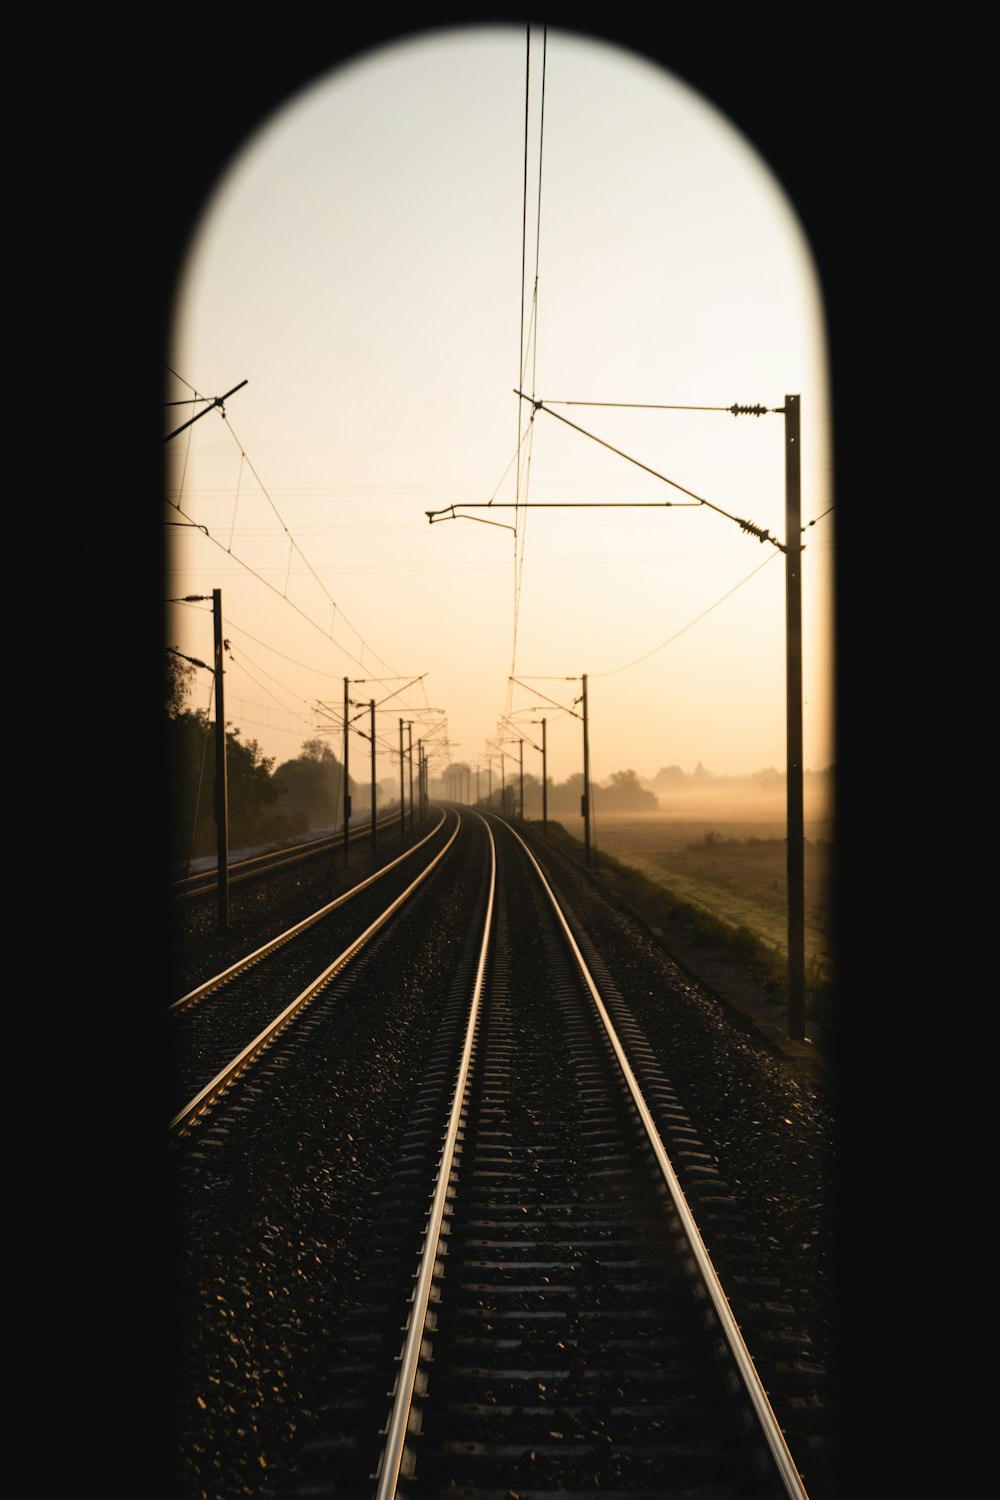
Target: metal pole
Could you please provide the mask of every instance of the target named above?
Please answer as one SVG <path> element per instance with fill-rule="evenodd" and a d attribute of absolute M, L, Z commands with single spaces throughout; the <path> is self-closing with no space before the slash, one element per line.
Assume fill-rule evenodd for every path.
<path fill-rule="evenodd" d="M 213 593 L 215 694 L 216 706 L 216 725 L 215 744 L 216 754 L 215 809 L 217 841 L 218 925 L 221 930 L 228 929 L 230 913 L 229 904 L 228 847 L 228 795 L 223 676 L 223 646 L 221 590 L 216 588 Z"/>
<path fill-rule="evenodd" d="M 800 396 L 785 395 L 786 540 L 786 668 L 788 959 L 788 1037 L 802 1041 L 805 1035 L 804 847 L 801 576 L 801 491 Z"/>
<path fill-rule="evenodd" d="M 519 741 L 520 759 L 520 781 L 519 785 L 520 797 L 520 817 L 523 822 L 524 818 L 524 779 L 523 756 L 523 739 Z"/>
<path fill-rule="evenodd" d="M 345 864 L 349 862 L 349 824 L 351 813 L 349 763 L 349 679 L 344 677 L 344 756 L 343 827 L 343 841 Z"/>
<path fill-rule="evenodd" d="M 547 756 L 546 733 L 546 721 L 544 717 L 541 722 L 542 730 L 542 750 L 543 772 L 542 804 L 543 816 L 543 834 L 547 837 Z"/>
<path fill-rule="evenodd" d="M 369 704 L 370 708 L 371 743 L 371 830 L 372 850 L 376 849 L 377 834 L 376 829 L 376 749 L 375 726 L 375 700 L 371 699 Z"/>
<path fill-rule="evenodd" d="M 585 673 L 582 677 L 583 727 L 584 785 L 582 804 L 582 813 L 585 825 L 585 863 L 589 866 L 591 859 L 590 815 L 590 775 L 588 721 L 587 688 L 587 676 Z"/>
<path fill-rule="evenodd" d="M 414 820 L 413 763 L 412 721 L 408 721 L 408 756 L 409 778 L 410 816 L 410 829 L 413 830 Z"/>
<path fill-rule="evenodd" d="M 400 805 L 401 827 L 401 837 L 405 835 L 405 795 L 403 729 L 403 721 L 400 717 L 399 724 L 400 783 Z"/>

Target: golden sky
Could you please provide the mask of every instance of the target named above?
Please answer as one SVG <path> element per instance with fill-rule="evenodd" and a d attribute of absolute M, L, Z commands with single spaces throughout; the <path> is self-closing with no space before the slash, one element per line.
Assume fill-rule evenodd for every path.
<path fill-rule="evenodd" d="M 532 31 L 527 117 L 525 28 L 475 28 L 433 33 L 372 51 L 292 97 L 264 123 L 225 173 L 191 243 L 178 286 L 165 400 L 235 394 L 170 441 L 167 598 L 221 592 L 227 640 L 226 718 L 280 763 L 319 733 L 340 752 L 344 676 L 356 703 L 379 703 L 380 779 L 394 780 L 400 716 L 453 759 L 484 766 L 525 739 L 525 770 L 540 772 L 538 720 L 546 716 L 550 774 L 559 780 L 581 769 L 580 678 L 587 673 L 592 774 L 599 781 L 626 767 L 650 777 L 665 764 L 735 775 L 785 765 L 785 558 L 740 527 L 735 517 L 785 539 L 784 396 L 801 397 L 804 767 L 816 771 L 833 763 L 833 493 L 830 408 L 821 290 L 794 207 L 752 145 L 708 100 L 677 77 L 624 50 L 551 29 Z M 205 662 L 212 658 L 211 604 L 171 604 L 167 642 Z M 198 672 L 191 706 L 210 708 L 211 676 Z M 203 406 L 167 406 L 167 433 Z M 733 402 L 772 409 L 763 417 L 730 415 Z M 453 506 L 460 519 L 427 520 Z"/>

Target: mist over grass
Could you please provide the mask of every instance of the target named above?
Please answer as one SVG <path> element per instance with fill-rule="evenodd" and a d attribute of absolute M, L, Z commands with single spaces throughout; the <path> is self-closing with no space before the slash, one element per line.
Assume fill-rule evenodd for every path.
<path fill-rule="evenodd" d="M 752 778 L 710 778 L 689 782 L 668 792 L 658 791 L 654 782 L 643 782 L 643 787 L 656 793 L 657 810 L 621 810 L 608 805 L 598 784 L 594 792 L 594 814 L 597 822 L 612 820 L 619 825 L 641 827 L 644 823 L 659 829 L 668 846 L 677 848 L 714 830 L 719 838 L 736 840 L 784 838 L 787 824 L 787 794 L 783 775 L 777 782 Z M 835 809 L 833 773 L 805 773 L 803 787 L 804 832 L 807 840 L 833 843 L 835 835 Z"/>

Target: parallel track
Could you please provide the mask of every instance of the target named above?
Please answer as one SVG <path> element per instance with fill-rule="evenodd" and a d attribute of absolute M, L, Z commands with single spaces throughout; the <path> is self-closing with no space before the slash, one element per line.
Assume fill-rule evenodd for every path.
<path fill-rule="evenodd" d="M 434 866 L 417 883 L 407 854 L 383 880 L 366 881 L 229 979 L 207 1004 L 177 1006 L 171 1024 L 204 1024 L 201 1046 L 226 1015 L 246 1037 L 170 1120 L 179 1175 L 196 1230 L 203 1215 L 216 1226 L 203 1263 L 217 1268 L 202 1293 L 223 1319 L 217 1359 L 208 1328 L 198 1404 L 213 1411 L 214 1439 L 193 1438 L 188 1454 L 229 1453 L 225 1413 L 238 1407 L 231 1351 L 241 1327 L 245 1380 L 261 1352 L 264 1408 L 276 1396 L 289 1420 L 284 1448 L 267 1444 L 265 1488 L 221 1487 L 198 1461 L 210 1493 L 259 1493 L 262 1500 L 397 1500 L 548 1500 L 611 1496 L 615 1500 L 804 1500 L 806 1491 L 770 1403 L 785 1341 L 792 1361 L 800 1347 L 772 1317 L 774 1285 L 758 1279 L 756 1253 L 739 1212 L 623 996 L 571 912 L 562 917 L 537 865 L 507 823 L 457 808 L 426 842 Z M 764 1338 L 771 1398 L 761 1388 L 740 1324 L 755 1352 Z M 738 1287 L 734 1317 L 705 1245 Z M 801 1386 L 778 1390 L 782 1423 L 799 1403 Z M 255 1005 L 270 1007 L 266 1027 L 254 1022 Z M 350 1249 L 333 1251 L 351 1224 Z M 380 892 L 374 918 L 361 913 Z"/>
<path fill-rule="evenodd" d="M 357 956 L 402 907 L 453 846 L 461 822 L 454 815 L 443 815 L 425 840 L 352 889 L 173 1003 L 170 1009 L 183 1033 L 175 1037 L 178 1097 L 184 1100 L 168 1124 L 171 1134 L 184 1135 L 203 1122 L 223 1095 Z M 223 992 L 227 1010 L 226 1022 L 202 1017 L 200 1003 Z M 414 869 L 408 860 L 422 850 L 423 858 Z M 342 914 L 347 902 L 352 903 L 349 915 Z"/>
<path fill-rule="evenodd" d="M 681 1112 L 647 1057 L 641 1086 L 577 947 L 535 863 L 507 826 L 491 818 L 500 846 L 499 873 L 482 905 L 480 955 L 463 997 L 455 995 L 442 1025 L 438 1059 L 424 1087 L 372 1247 L 381 1253 L 379 1285 L 403 1272 L 406 1242 L 423 1239 L 383 1444 L 370 1480 L 376 1500 L 394 1497 L 615 1496 L 801 1499 L 806 1494 L 642 1093 L 656 1091 L 658 1110 L 673 1120 L 681 1148 L 691 1149 Z M 361 1435 L 374 1416 L 392 1342 L 391 1310 L 367 1329 L 365 1362 L 351 1362 L 328 1403 L 331 1432 L 307 1443 L 302 1460 L 341 1492 L 361 1495 L 373 1450 Z M 632 1025 L 628 1045 L 642 1056 L 642 1041 Z"/>
<path fill-rule="evenodd" d="M 230 886 L 272 874 L 279 870 L 288 868 L 343 849 L 343 831 L 339 830 L 295 845 L 269 850 L 230 862 L 227 880 Z M 206 870 L 190 873 L 170 883 L 168 894 L 175 900 L 181 901 L 216 892 L 218 888 L 218 870 L 214 865 Z M 371 838 L 371 821 L 351 826 L 348 839 L 349 845 L 365 845 Z M 398 809 L 377 818 L 376 836 L 400 827 L 401 818 Z M 412 816 L 408 823 L 412 829 Z"/>

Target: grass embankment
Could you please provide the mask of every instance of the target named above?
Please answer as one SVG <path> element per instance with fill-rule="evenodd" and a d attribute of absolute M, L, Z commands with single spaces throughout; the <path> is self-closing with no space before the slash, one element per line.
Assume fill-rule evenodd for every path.
<path fill-rule="evenodd" d="M 602 848 L 592 847 L 590 871 L 613 894 L 639 914 L 648 925 L 666 933 L 680 928 L 690 940 L 736 966 L 776 1007 L 787 1008 L 787 848 L 785 839 L 752 834 L 743 838 L 721 836 L 716 830 L 689 825 L 682 831 L 686 841 L 631 824 L 604 827 Z M 805 1007 L 809 1032 L 825 1050 L 833 1042 L 833 963 L 830 948 L 830 844 L 807 841 L 805 847 Z M 560 824 L 549 821 L 548 843 L 578 863 L 584 864 L 585 846 Z"/>

